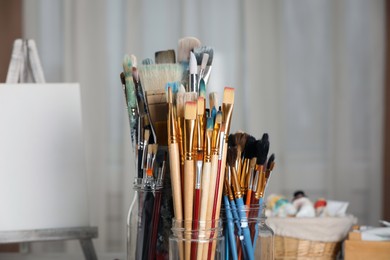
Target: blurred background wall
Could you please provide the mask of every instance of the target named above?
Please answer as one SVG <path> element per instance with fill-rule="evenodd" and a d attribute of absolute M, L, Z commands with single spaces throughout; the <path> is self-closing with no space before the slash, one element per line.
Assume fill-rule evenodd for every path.
<path fill-rule="evenodd" d="M 214 49 L 213 69 L 208 91 L 218 91 L 221 95 L 224 86 L 236 87 L 236 95 L 232 131 L 243 130 L 259 138 L 265 132 L 270 134 L 271 149 L 276 155 L 276 168 L 273 174 L 268 192 L 282 194 L 290 198 L 295 190 L 302 189 L 313 201 L 320 197 L 350 202 L 349 212 L 359 218 L 359 223 L 376 225 L 383 216 L 383 170 L 385 86 L 385 2 L 381 0 L 262 1 L 226 1 L 214 0 L 188 1 L 172 0 L 154 1 L 120 0 L 116 1 L 100 0 L 63 1 L 59 0 L 20 0 L 0 3 L 21 3 L 12 9 L 16 17 L 18 11 L 21 25 L 2 15 L 2 35 L 6 24 L 14 24 L 21 32 L 7 33 L 8 39 L 1 42 L 0 81 L 4 82 L 14 37 L 32 38 L 36 40 L 47 82 L 81 82 L 90 201 L 91 224 L 99 227 L 99 237 L 94 243 L 99 253 L 123 258 L 125 251 L 125 228 L 126 216 L 132 195 L 132 179 L 134 175 L 133 157 L 131 153 L 128 124 L 119 75 L 122 70 L 122 59 L 125 53 L 137 55 L 138 60 L 154 56 L 154 51 L 177 48 L 177 40 L 185 36 L 194 36 Z M 38 258 L 44 253 L 81 252 L 76 242 L 63 243 L 34 244 L 31 249 Z"/>

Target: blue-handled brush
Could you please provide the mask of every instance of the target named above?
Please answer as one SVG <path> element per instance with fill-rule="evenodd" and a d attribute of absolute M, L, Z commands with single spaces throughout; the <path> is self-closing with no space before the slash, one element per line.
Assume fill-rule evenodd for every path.
<path fill-rule="evenodd" d="M 229 147 L 227 154 L 227 162 L 230 168 L 234 193 L 235 200 L 240 221 L 240 223 L 244 238 L 244 248 L 247 254 L 248 260 L 254 260 L 254 254 L 249 227 L 248 225 L 248 221 L 246 213 L 246 208 L 242 196 L 240 185 L 238 181 L 237 173 L 235 168 L 235 164 L 237 153 L 236 147 Z"/>
<path fill-rule="evenodd" d="M 224 201 L 226 216 L 226 223 L 228 234 L 229 243 L 228 243 L 230 251 L 233 260 L 238 260 L 237 247 L 234 232 L 234 226 L 233 217 L 228 197 L 228 185 L 226 180 L 225 178 L 224 195 L 223 197 Z M 225 257 L 229 255 L 228 253 Z"/>

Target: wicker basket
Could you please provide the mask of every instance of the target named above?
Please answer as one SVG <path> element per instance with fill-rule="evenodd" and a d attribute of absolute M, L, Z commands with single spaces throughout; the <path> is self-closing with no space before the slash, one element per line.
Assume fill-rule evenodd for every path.
<path fill-rule="evenodd" d="M 318 259 L 325 260 L 336 259 L 341 247 L 341 242 L 323 242 L 299 239 L 288 237 L 281 236 L 275 235 L 275 259 L 298 259 L 302 260 L 307 259 Z"/>
<path fill-rule="evenodd" d="M 275 239 L 274 243 L 275 253 L 275 259 L 319 259 L 323 260 L 328 259 L 336 259 L 340 251 L 342 241 L 347 235 L 351 227 L 357 221 L 355 217 L 351 216 L 345 216 L 347 217 L 321 218 L 267 218 L 267 224 L 275 231 Z"/>

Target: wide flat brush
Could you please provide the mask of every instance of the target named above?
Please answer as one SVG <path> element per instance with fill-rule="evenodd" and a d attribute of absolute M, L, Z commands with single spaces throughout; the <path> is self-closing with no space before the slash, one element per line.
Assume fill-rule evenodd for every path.
<path fill-rule="evenodd" d="M 186 239 L 185 246 L 185 259 L 191 259 L 191 235 L 193 215 L 194 188 L 195 171 L 194 166 L 193 144 L 195 127 L 197 111 L 197 106 L 196 102 L 189 101 L 185 103 L 184 119 L 184 150 L 185 154 L 184 169 L 184 191 L 185 189 L 184 198 L 184 217 L 186 234 L 185 239 Z"/>
<path fill-rule="evenodd" d="M 220 150 L 218 161 L 217 180 L 214 200 L 213 213 L 213 218 L 219 218 L 220 212 L 221 207 L 223 182 L 225 170 L 227 150 L 228 146 L 227 144 L 228 140 L 227 140 L 230 133 L 230 128 L 232 115 L 233 111 L 234 101 L 234 88 L 229 87 L 225 87 L 224 90 L 222 108 L 222 114 L 223 118 L 222 121 L 222 126 L 220 146 L 219 150 Z M 217 243 L 213 242 L 211 253 L 213 258 L 215 251 L 216 244 Z"/>
<path fill-rule="evenodd" d="M 160 51 L 155 52 L 155 63 L 158 64 L 172 63 L 176 63 L 176 60 L 175 51 L 172 49 L 168 50 Z"/>

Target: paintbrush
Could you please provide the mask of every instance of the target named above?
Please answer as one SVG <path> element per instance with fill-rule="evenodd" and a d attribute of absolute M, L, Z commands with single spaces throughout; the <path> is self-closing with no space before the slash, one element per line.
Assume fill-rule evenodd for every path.
<path fill-rule="evenodd" d="M 224 201 L 226 216 L 226 224 L 228 232 L 229 247 L 231 254 L 233 260 L 237 260 L 238 259 L 237 246 L 235 238 L 234 229 L 234 220 L 229 200 L 229 186 L 226 178 L 225 177 L 224 188 L 224 193 L 223 197 Z"/>
<path fill-rule="evenodd" d="M 204 143 L 204 132 L 205 123 L 204 121 L 205 101 L 203 97 L 198 97 L 197 104 L 197 114 L 194 143 L 195 151 L 196 157 L 197 155 L 196 168 L 195 184 L 194 201 L 193 228 L 194 231 L 197 231 L 199 227 L 200 208 L 201 190 L 201 186 L 203 162 L 203 158 L 204 154 L 203 155 Z M 197 251 L 197 243 L 193 243 L 191 247 L 191 256 L 196 259 Z"/>
<path fill-rule="evenodd" d="M 139 137 L 138 139 L 142 141 L 142 136 L 141 136 L 145 126 L 144 125 L 144 121 L 148 121 L 152 134 L 153 140 L 152 138 L 151 143 L 156 143 L 157 141 L 156 135 L 155 132 L 146 101 L 143 88 L 139 78 L 139 75 L 137 67 L 137 60 L 135 56 L 136 55 L 131 55 L 131 59 L 133 67 L 132 68 L 132 73 L 135 90 L 137 102 L 137 106 L 139 117 L 139 123 L 138 127 Z"/>
<path fill-rule="evenodd" d="M 185 259 L 190 259 L 191 255 L 191 243 L 190 241 L 191 237 L 190 233 L 192 228 L 193 212 L 194 190 L 194 177 L 195 177 L 193 144 L 195 127 L 197 111 L 197 106 L 196 102 L 190 101 L 185 103 L 184 119 L 184 139 L 183 137 L 184 145 L 185 160 L 184 163 L 184 188 L 186 192 L 184 194 L 184 217 L 186 234 L 185 251 Z"/>
<path fill-rule="evenodd" d="M 169 158 L 170 172 L 172 191 L 174 213 L 176 220 L 180 223 L 183 219 L 182 194 L 182 183 L 180 171 L 180 158 L 178 138 L 178 134 L 177 122 L 175 116 L 173 104 L 173 100 L 172 89 L 168 88 L 168 144 Z M 183 250 L 183 246 L 181 242 L 179 242 L 179 251 L 180 259 L 184 258 Z"/>
<path fill-rule="evenodd" d="M 152 214 L 151 229 L 150 235 L 149 250 L 149 260 L 154 260 L 156 255 L 156 247 L 157 241 L 158 227 L 160 215 L 161 199 L 161 195 L 162 191 L 161 190 L 162 178 L 163 174 L 161 174 L 161 179 L 156 179 L 154 189 L 157 189 L 154 193 L 155 199 L 154 197 L 154 202 Z M 156 144 L 151 144 L 150 147 L 151 153 L 148 147 L 148 166 L 147 170 L 148 178 L 151 178 L 148 176 L 152 176 L 155 168 L 155 160 L 157 155 L 158 145 Z"/>
<path fill-rule="evenodd" d="M 200 237 L 205 237 L 206 222 L 207 208 L 209 192 L 210 188 L 214 188 L 210 186 L 211 162 L 211 147 L 212 137 L 214 125 L 213 119 L 209 117 L 207 120 L 207 125 L 204 137 L 205 137 L 204 144 L 205 149 L 204 150 L 204 160 L 202 174 L 202 179 L 201 181 L 202 185 L 201 196 L 200 209 L 199 224 L 200 234 L 199 232 Z M 198 245 L 197 255 L 197 259 L 202 259 L 203 251 L 203 242 Z"/>
<path fill-rule="evenodd" d="M 144 65 L 139 67 L 139 77 L 145 92 L 150 119 L 155 130 L 156 137 L 159 141 L 160 145 L 167 145 L 168 136 L 167 135 L 167 117 L 166 94 L 165 87 L 168 82 L 173 82 L 180 81 L 182 72 L 181 71 L 181 66 L 177 64 L 154 64 L 152 65 Z"/>
<path fill-rule="evenodd" d="M 176 63 L 176 60 L 175 51 L 172 49 L 168 50 L 160 51 L 155 52 L 155 63 L 157 64 L 172 63 Z"/>
<path fill-rule="evenodd" d="M 220 111 L 216 116 L 214 127 L 212 132 L 211 147 L 211 169 L 209 185 L 209 191 L 207 205 L 206 222 L 207 220 L 206 226 L 207 231 L 211 228 L 213 220 L 213 214 L 214 202 L 215 190 L 217 181 L 218 163 L 220 142 L 222 118 L 222 114 Z M 209 259 L 208 251 L 209 253 L 209 244 L 205 243 L 203 246 L 203 259 Z"/>
<path fill-rule="evenodd" d="M 222 107 L 222 113 L 223 117 L 222 122 L 222 128 L 220 138 L 221 138 L 219 152 L 220 150 L 218 161 L 217 180 L 215 192 L 212 219 L 219 218 L 222 198 L 222 191 L 223 185 L 222 185 L 224 177 L 226 161 L 226 157 L 228 145 L 227 146 L 228 138 L 230 131 L 230 127 L 233 110 L 234 102 L 234 88 L 226 87 L 225 86 L 224 91 Z M 214 240 L 211 251 L 209 250 L 209 254 L 211 252 L 211 258 L 215 252 L 216 244 Z M 213 225 L 212 228 L 216 228 Z"/>
<path fill-rule="evenodd" d="M 132 147 L 136 157 L 137 155 L 137 148 L 138 144 L 137 140 L 138 132 L 138 115 L 135 88 L 132 76 L 132 64 L 131 59 L 128 55 L 124 55 L 123 66 L 124 73 L 121 73 L 121 80 L 124 87 L 124 94 L 129 118 Z M 137 163 L 136 163 L 135 167 L 138 168 Z"/>

